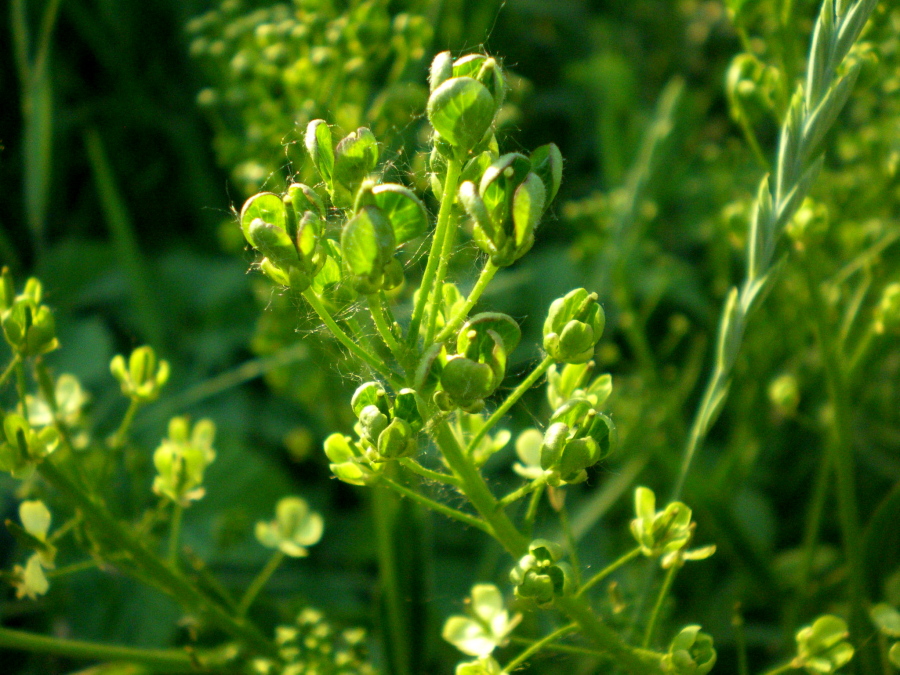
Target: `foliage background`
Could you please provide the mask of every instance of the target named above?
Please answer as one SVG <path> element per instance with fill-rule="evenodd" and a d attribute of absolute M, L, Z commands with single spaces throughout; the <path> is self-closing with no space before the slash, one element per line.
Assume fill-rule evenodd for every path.
<path fill-rule="evenodd" d="M 328 432 L 347 428 L 346 402 L 353 385 L 334 346 L 247 270 L 250 258 L 234 245 L 234 215 L 245 195 L 230 166 L 217 165 L 215 127 L 195 100 L 217 75 L 191 54 L 187 22 L 211 7 L 199 0 L 122 3 L 109 0 L 63 0 L 53 37 L 45 86 L 53 93 L 49 122 L 27 106 L 16 65 L 12 21 L 0 21 L 0 143 L 0 255 L 18 277 L 38 275 L 56 312 L 62 349 L 52 357 L 56 372 L 74 372 L 93 396 L 90 414 L 98 428 L 111 434 L 124 405 L 107 368 L 112 355 L 149 342 L 174 365 L 166 395 L 137 419 L 136 434 L 148 453 L 133 470 L 136 485 L 150 486 L 149 454 L 173 413 L 212 417 L 219 427 L 218 458 L 208 473 L 208 496 L 189 512 L 185 543 L 208 559 L 227 586 L 246 584 L 266 558 L 249 533 L 281 495 L 299 491 L 326 517 L 326 536 L 310 558 L 282 568 L 258 612 L 271 623 L 310 601 L 341 623 L 378 626 L 375 551 L 365 495 L 331 479 L 320 445 Z M 599 564 L 625 549 L 634 481 L 667 493 L 674 479 L 686 431 L 712 358 L 710 348 L 725 291 L 741 277 L 746 206 L 762 173 L 728 109 L 724 76 L 744 37 L 769 60 L 775 45 L 803 54 L 817 2 L 794 0 L 795 31 L 785 36 L 766 18 L 777 2 L 747 1 L 737 21 L 715 0 L 509 0 L 505 3 L 447 0 L 442 3 L 391 3 L 390 11 L 439 9 L 434 40 L 413 78 L 422 82 L 428 55 L 447 47 L 456 53 L 483 45 L 517 75 L 505 142 L 510 149 L 556 141 L 567 161 L 563 191 L 531 254 L 499 278 L 486 303 L 519 319 L 534 344 L 548 302 L 578 284 L 599 292 L 611 321 L 597 358 L 615 377 L 614 415 L 622 435 L 621 453 L 569 497 L 587 561 Z M 753 317 L 728 404 L 684 493 L 700 524 L 697 542 L 716 542 L 720 555 L 685 571 L 676 584 L 672 626 L 698 622 L 715 637 L 722 671 L 735 669 L 733 604 L 741 602 L 752 663 L 762 667 L 791 642 L 795 628 L 833 605 L 842 578 L 837 527 L 827 508 L 812 578 L 802 581 L 801 548 L 810 493 L 827 445 L 828 402 L 802 274 L 792 259 L 763 309 Z M 859 261 L 860 273 L 833 287 L 829 318 L 862 294 L 848 340 L 861 341 L 885 283 L 898 280 L 896 241 L 898 236 L 897 13 L 882 9 L 873 42 L 880 50 L 840 124 L 816 198 L 831 212 L 829 229 L 817 239 L 816 275 L 825 280 Z M 900 536 L 884 528 L 897 508 L 900 364 L 895 339 L 878 342 L 853 391 L 862 509 L 870 597 L 898 601 L 887 582 L 897 567 Z M 3 623 L 48 633 L 150 646 L 170 645 L 180 612 L 168 599 L 125 579 L 88 572 L 61 583 L 40 602 L 0 601 Z M 410 605 L 425 627 L 415 637 L 420 663 L 448 673 L 457 655 L 437 638 L 442 617 L 457 610 L 472 581 L 505 581 L 503 556 L 479 536 L 410 508 L 407 561 Z M 69 673 L 74 664 L 48 657 L 1 653 L 9 673 Z M 799 405 L 779 408 L 767 394 L 772 379 L 787 372 L 799 382 Z M 539 389 L 515 413 L 512 429 L 526 426 L 547 409 Z M 556 655 L 540 663 L 541 672 L 591 671 L 591 664 Z M 667 101 L 672 104 L 650 162 L 642 162 L 641 149 Z M 753 120 L 765 153 L 771 156 L 777 125 L 762 111 Z M 0 484 L 1 515 L 14 518 L 16 502 L 10 482 Z M 0 563 L 7 568 L 17 559 L 13 539 L 0 532 Z M 498 485 L 511 480 L 509 449 L 488 477 Z M 619 579 L 629 604 L 641 596 L 641 578 Z M 25 3 L 26 22 L 35 31 L 43 3 Z M 648 180 L 636 196 L 633 179 L 641 170 Z M 332 355 L 332 366 L 321 368 L 321 350 Z"/>

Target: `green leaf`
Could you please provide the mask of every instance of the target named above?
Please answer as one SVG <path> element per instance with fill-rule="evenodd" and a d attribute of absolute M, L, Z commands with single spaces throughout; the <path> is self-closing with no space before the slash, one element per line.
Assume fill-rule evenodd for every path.
<path fill-rule="evenodd" d="M 431 124 L 441 137 L 451 144 L 459 154 L 465 155 L 480 142 L 490 128 L 495 112 L 495 101 L 486 87 L 470 77 L 454 77 L 441 84 L 431 95 L 428 102 L 427 113 Z"/>
<path fill-rule="evenodd" d="M 253 246 L 257 247 L 251 236 L 251 225 L 257 218 L 286 232 L 285 221 L 285 208 L 282 199 L 273 193 L 265 192 L 249 198 L 242 207 L 240 218 L 241 227 L 246 240 Z"/>
<path fill-rule="evenodd" d="M 554 199 L 560 186 L 562 178 L 563 159 L 560 150 L 553 142 L 539 147 L 533 151 L 530 157 L 532 169 L 539 177 L 544 184 L 546 191 L 546 204 L 550 204 Z"/>
<path fill-rule="evenodd" d="M 319 119 L 309 122 L 305 136 L 305 144 L 315 167 L 325 183 L 331 188 L 333 178 L 335 161 L 332 135 L 330 129 L 324 120 Z"/>
<path fill-rule="evenodd" d="M 395 249 L 394 233 L 390 223 L 378 207 L 365 207 L 345 225 L 341 237 L 341 248 L 344 265 L 356 276 L 373 277 L 379 275 Z"/>
<path fill-rule="evenodd" d="M 410 189 L 398 184 L 383 184 L 374 187 L 372 191 L 377 205 L 391 222 L 397 244 L 402 244 L 425 234 L 428 228 L 428 216 L 424 205 L 421 201 Z"/>

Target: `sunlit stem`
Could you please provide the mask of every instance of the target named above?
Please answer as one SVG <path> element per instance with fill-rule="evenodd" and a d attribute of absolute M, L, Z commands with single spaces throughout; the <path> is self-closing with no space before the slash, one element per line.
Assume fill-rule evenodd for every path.
<path fill-rule="evenodd" d="M 418 339 L 419 331 L 426 307 L 431 299 L 431 293 L 435 280 L 450 222 L 450 217 L 455 199 L 459 174 L 461 170 L 460 162 L 455 159 L 449 159 L 447 165 L 447 169 L 438 218 L 426 267 L 411 318 L 407 340 L 410 345 L 415 345 Z M 432 313 L 436 312 L 439 308 L 432 306 Z"/>
<path fill-rule="evenodd" d="M 508 494 L 499 500 L 498 501 L 498 507 L 502 508 L 507 506 L 532 493 L 545 485 L 545 479 L 542 477 L 532 481 Z"/>
<path fill-rule="evenodd" d="M 553 358 L 548 356 L 543 359 L 527 378 L 523 381 L 491 415 L 475 435 L 469 442 L 467 448 L 467 454 L 470 455 L 491 429 L 508 411 L 544 374 L 554 362 Z"/>
<path fill-rule="evenodd" d="M 442 342 L 450 338 L 456 332 L 466 319 L 469 313 L 479 300 L 484 291 L 499 269 L 489 259 L 485 266 L 482 270 L 476 283 L 462 307 L 458 309 L 434 339 L 435 342 Z"/>
<path fill-rule="evenodd" d="M 502 672 L 507 673 L 511 673 L 546 646 L 557 640 L 578 630 L 578 625 L 574 623 L 558 629 L 532 644 L 504 667 Z"/>
<path fill-rule="evenodd" d="M 141 402 L 135 397 L 130 400 L 129 406 L 117 430 L 110 440 L 109 444 L 112 450 L 119 449 L 126 443 L 129 432 L 137 411 L 141 408 Z"/>
<path fill-rule="evenodd" d="M 178 563 L 178 552 L 184 508 L 182 504 L 176 501 L 173 504 L 169 538 L 168 547 L 168 561 L 171 566 L 176 567 Z"/>
<path fill-rule="evenodd" d="M 577 596 L 582 596 L 597 584 L 606 578 L 620 568 L 636 558 L 641 554 L 641 547 L 636 547 L 597 573 L 582 585 L 578 591 Z"/>
<path fill-rule="evenodd" d="M 648 648 L 652 639 L 665 599 L 668 595 L 675 577 L 681 565 L 676 561 L 668 570 L 658 595 L 649 620 L 645 630 L 642 646 L 644 648 Z"/>

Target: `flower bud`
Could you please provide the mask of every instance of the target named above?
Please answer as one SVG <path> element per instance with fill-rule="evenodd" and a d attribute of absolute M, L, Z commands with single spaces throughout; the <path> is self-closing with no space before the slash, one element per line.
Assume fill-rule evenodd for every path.
<path fill-rule="evenodd" d="M 256 539 L 265 547 L 279 550 L 290 557 L 304 557 L 308 555 L 307 547 L 317 544 L 322 536 L 324 525 L 322 517 L 318 513 L 310 511 L 306 501 L 298 497 L 284 497 L 276 504 L 276 519 L 269 522 L 261 521 L 256 523 L 255 530 Z"/>
<path fill-rule="evenodd" d="M 48 426 L 40 430 L 35 429 L 20 415 L 13 413 L 5 416 L 2 424 L 3 434 L 0 444 L 0 470 L 8 472 L 15 478 L 27 478 L 32 472 L 36 463 L 42 460 L 56 449 L 59 442 L 59 433 L 54 427 Z"/>
<path fill-rule="evenodd" d="M 672 502 L 662 511 L 657 512 L 655 508 L 655 495 L 652 490 L 644 487 L 637 487 L 635 494 L 635 508 L 637 516 L 631 523 L 631 531 L 645 556 L 652 557 L 681 550 L 687 546 L 692 536 L 691 509 L 681 502 Z"/>
<path fill-rule="evenodd" d="M 332 434 L 325 440 L 324 451 L 330 462 L 329 467 L 333 474 L 340 480 L 347 483 L 362 486 L 376 481 L 379 470 L 377 465 L 373 465 L 364 458 L 349 438 L 339 433 Z"/>
<path fill-rule="evenodd" d="M 396 245 L 394 233 L 390 222 L 379 208 L 374 206 L 365 206 L 349 221 L 344 226 L 341 236 L 341 253 L 345 270 L 349 273 L 352 287 L 360 293 L 372 293 L 382 288 L 384 283 L 385 267 L 391 262 Z"/>
<path fill-rule="evenodd" d="M 710 672 L 715 664 L 717 657 L 712 637 L 707 634 L 700 632 L 700 626 L 694 625 L 683 628 L 675 637 L 670 644 L 667 654 L 662 659 L 662 667 L 664 672 L 670 675 L 705 675 Z"/>
<path fill-rule="evenodd" d="M 417 446 L 414 433 L 409 423 L 399 418 L 394 418 L 379 435 L 377 441 L 377 449 L 379 457 L 385 460 L 396 459 L 409 456 L 415 453 Z"/>
<path fill-rule="evenodd" d="M 558 147 L 553 143 L 538 147 L 533 151 L 530 157 L 532 169 L 544 184 L 546 199 L 546 205 L 550 204 L 555 198 L 561 184 L 562 177 L 563 159 Z"/>
<path fill-rule="evenodd" d="M 168 361 L 162 360 L 158 361 L 154 350 L 148 346 L 143 346 L 134 350 L 129 357 L 127 367 L 123 355 L 118 355 L 113 358 L 110 364 L 111 373 L 119 381 L 123 395 L 135 400 L 144 403 L 153 401 L 157 398 L 162 388 L 168 380 L 170 373 Z"/>
<path fill-rule="evenodd" d="M 316 119 L 308 124 L 305 136 L 305 146 L 316 169 L 330 191 L 332 190 L 335 161 L 335 156 L 332 135 L 330 129 L 324 120 Z"/>
<path fill-rule="evenodd" d="M 510 574 L 510 580 L 515 586 L 516 597 L 533 600 L 540 606 L 551 605 L 554 599 L 571 593 L 573 585 L 572 572 L 568 563 L 559 562 L 563 552 L 561 547 L 555 543 L 538 539 L 529 544 L 529 553 L 522 557 Z"/>
<path fill-rule="evenodd" d="M 482 84 L 471 77 L 453 77 L 446 80 L 432 91 L 428 101 L 427 110 L 428 117 L 436 133 L 451 146 L 457 158 L 464 158 L 478 145 L 489 131 L 496 112 L 496 104 L 491 92 Z"/>
<path fill-rule="evenodd" d="M 163 496 L 183 506 L 204 496 L 205 490 L 202 485 L 205 470 L 215 458 L 216 454 L 212 446 L 215 434 L 215 425 L 208 419 L 198 421 L 191 430 L 187 419 L 177 417 L 170 420 L 168 436 L 154 452 L 153 461 L 158 474 L 153 481 L 153 491 L 158 495 Z"/>
<path fill-rule="evenodd" d="M 389 423 L 389 419 L 387 415 L 383 413 L 374 405 L 368 405 L 362 409 L 359 415 L 359 427 L 361 431 L 361 437 L 373 445 L 377 443 L 379 436 L 387 427 Z"/>
<path fill-rule="evenodd" d="M 558 361 L 568 363 L 584 363 L 592 357 L 595 345 L 601 337 L 605 324 L 605 315 L 597 300 L 596 294 L 589 294 L 584 288 L 571 291 L 565 296 L 554 301 L 551 305 L 543 328 L 544 338 L 543 344 L 549 355 Z"/>
<path fill-rule="evenodd" d="M 355 415 L 359 417 L 365 407 L 372 405 L 376 406 L 380 411 L 386 415 L 390 409 L 390 401 L 386 391 L 378 382 L 367 382 L 357 388 L 351 399 L 351 407 Z"/>
<path fill-rule="evenodd" d="M 375 137 L 368 128 L 361 127 L 340 141 L 334 151 L 334 162 L 332 192 L 332 198 L 338 206 L 349 206 L 352 196 L 356 195 L 363 181 L 376 167 L 379 154 Z"/>
<path fill-rule="evenodd" d="M 847 640 L 849 633 L 846 622 L 837 616 L 825 615 L 818 618 L 813 624 L 802 629 L 795 635 L 798 649 L 797 655 L 792 664 L 804 668 L 812 675 L 828 675 L 835 672 L 850 661 L 854 654 L 854 647 Z"/>

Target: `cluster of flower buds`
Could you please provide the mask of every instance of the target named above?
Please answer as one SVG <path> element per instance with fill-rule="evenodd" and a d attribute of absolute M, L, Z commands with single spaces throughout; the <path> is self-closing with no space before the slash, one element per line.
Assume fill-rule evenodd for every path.
<path fill-rule="evenodd" d="M 574 583 L 571 567 L 567 562 L 559 562 L 563 556 L 563 549 L 558 544 L 542 539 L 535 539 L 529 546 L 529 552 L 521 558 L 510 574 L 510 578 L 515 587 L 515 595 L 521 599 L 532 600 L 540 606 L 551 605 L 555 598 L 568 595 L 572 592 Z"/>
<path fill-rule="evenodd" d="M 665 656 L 662 660 L 662 667 L 664 672 L 670 675 L 705 675 L 711 671 L 717 660 L 717 654 L 713 646 L 713 640 L 711 636 L 700 631 L 700 626 L 692 625 L 684 628 L 674 637 Z"/>
<path fill-rule="evenodd" d="M 325 263 L 326 253 L 320 242 L 324 233 L 325 208 L 321 197 L 309 186 L 302 184 L 292 184 L 283 197 L 267 192 L 259 193 L 246 201 L 241 211 L 240 220 L 242 230 L 247 242 L 264 256 L 260 264 L 261 270 L 275 283 L 301 291 L 306 290 Z"/>
<path fill-rule="evenodd" d="M 216 454 L 212 446 L 215 435 L 215 426 L 212 421 L 205 419 L 200 420 L 191 428 L 187 418 L 177 417 L 170 420 L 168 428 L 168 436 L 154 452 L 153 461 L 158 474 L 153 481 L 153 490 L 157 495 L 165 497 L 182 506 L 186 506 L 192 501 L 202 498 L 206 492 L 202 485 L 205 470 L 215 458 Z"/>
<path fill-rule="evenodd" d="M 763 115 L 774 115 L 781 117 L 779 106 L 785 106 L 787 92 L 781 72 L 777 67 L 768 66 L 754 55 L 747 53 L 742 53 L 735 57 L 729 67 L 726 78 L 726 89 L 729 100 L 731 115 L 736 122 L 743 124 L 754 124 Z"/>
<path fill-rule="evenodd" d="M 376 168 L 379 157 L 378 145 L 374 135 L 367 127 L 361 127 L 347 135 L 335 147 L 331 130 L 325 120 L 317 119 L 310 122 L 306 129 L 305 142 L 306 148 L 318 173 L 324 182 L 334 205 L 343 208 L 350 207 L 362 183 Z"/>
<path fill-rule="evenodd" d="M 27 279 L 23 293 L 16 295 L 12 278 L 8 268 L 3 268 L 0 286 L 0 322 L 6 340 L 14 352 L 21 358 L 35 357 L 57 349 L 59 345 L 56 335 L 54 318 L 49 308 L 41 303 L 42 297 L 42 286 L 38 278 Z"/>
<path fill-rule="evenodd" d="M 319 542 L 323 534 L 324 524 L 321 515 L 310 510 L 306 501 L 299 497 L 284 497 L 277 503 L 275 521 L 257 521 L 255 528 L 256 539 L 265 547 L 278 550 L 290 557 L 305 557 L 308 553 L 307 548 Z"/>
<path fill-rule="evenodd" d="M 716 549 L 714 545 L 691 550 L 686 550 L 692 538 L 695 527 L 691 520 L 692 510 L 681 502 L 670 502 L 663 511 L 656 511 L 656 498 L 653 491 L 645 487 L 637 487 L 635 494 L 635 508 L 637 517 L 631 522 L 631 530 L 644 555 L 648 557 L 662 556 L 662 566 L 667 568 L 687 560 L 703 560 L 714 554 Z"/>
<path fill-rule="evenodd" d="M 472 220 L 474 240 L 497 267 L 508 267 L 530 250 L 534 242 L 534 232 L 541 218 L 558 191 L 562 176 L 562 157 L 554 143 L 534 150 L 530 158 L 518 153 L 508 153 L 497 158 L 485 168 L 477 185 L 471 180 L 466 180 L 459 186 L 458 200 Z"/>
<path fill-rule="evenodd" d="M 430 94 L 427 106 L 427 114 L 434 130 L 434 143 L 436 150 L 446 157 L 464 160 L 487 149 L 493 140 L 492 125 L 505 99 L 506 85 L 502 71 L 495 59 L 479 54 L 473 54 L 454 60 L 449 52 L 441 52 L 433 60 L 429 76 Z"/>
<path fill-rule="evenodd" d="M 847 623 L 839 617 L 831 615 L 824 615 L 815 620 L 812 625 L 802 628 L 796 635 L 797 655 L 790 664 L 795 668 L 802 668 L 812 675 L 830 675 L 848 663 L 852 659 L 855 650 L 851 643 L 847 641 L 849 634 Z"/>
<path fill-rule="evenodd" d="M 437 405 L 444 410 L 459 408 L 472 413 L 479 412 L 484 406 L 484 398 L 493 393 L 501 383 L 505 375 L 509 356 L 515 349 L 521 339 L 521 331 L 517 323 L 510 316 L 500 313 L 482 313 L 471 317 L 458 333 L 456 344 L 456 354 L 449 356 L 440 368 L 440 380 L 441 390 L 436 393 L 434 399 Z M 438 364 L 438 359 L 433 359 L 427 363 Z"/>
<path fill-rule="evenodd" d="M 330 468 L 338 479 L 351 484 L 364 485 L 372 482 L 382 468 L 382 463 L 414 455 L 418 450 L 418 434 L 423 427 L 427 415 L 424 402 L 414 389 L 401 389 L 393 401 L 381 385 L 375 382 L 369 382 L 360 386 L 353 395 L 351 406 L 359 422 L 354 426 L 360 440 L 354 441 L 341 434 L 333 434 L 326 439 L 324 446 L 325 454 L 331 461 Z"/>
<path fill-rule="evenodd" d="M 587 399 L 572 399 L 554 412 L 540 448 L 540 463 L 549 484 L 555 486 L 565 483 L 572 484 L 583 482 L 587 477 L 586 469 L 610 455 L 615 448 L 617 436 L 615 426 L 609 417 L 597 411 Z"/>
<path fill-rule="evenodd" d="M 127 397 L 139 403 L 147 403 L 155 400 L 168 380 L 170 373 L 170 368 L 167 361 L 158 359 L 154 350 L 149 346 L 141 346 L 132 351 L 129 357 L 127 365 L 125 359 L 122 355 L 117 355 L 111 360 L 110 369 L 112 374 L 120 384 L 122 393 Z"/>
<path fill-rule="evenodd" d="M 32 473 L 37 463 L 41 461 L 56 449 L 60 439 L 59 433 L 54 426 L 47 426 L 41 429 L 36 429 L 22 416 L 14 412 L 5 416 L 2 427 L 3 434 L 0 438 L 0 470 L 10 473 L 15 478 L 28 478 Z"/>
<path fill-rule="evenodd" d="M 559 362 L 577 364 L 589 361 L 593 355 L 595 346 L 601 337 L 605 326 L 605 314 L 598 302 L 596 293 L 588 293 L 583 287 L 567 293 L 564 297 L 556 299 L 550 306 L 543 328 L 543 345 L 549 356 Z"/>

